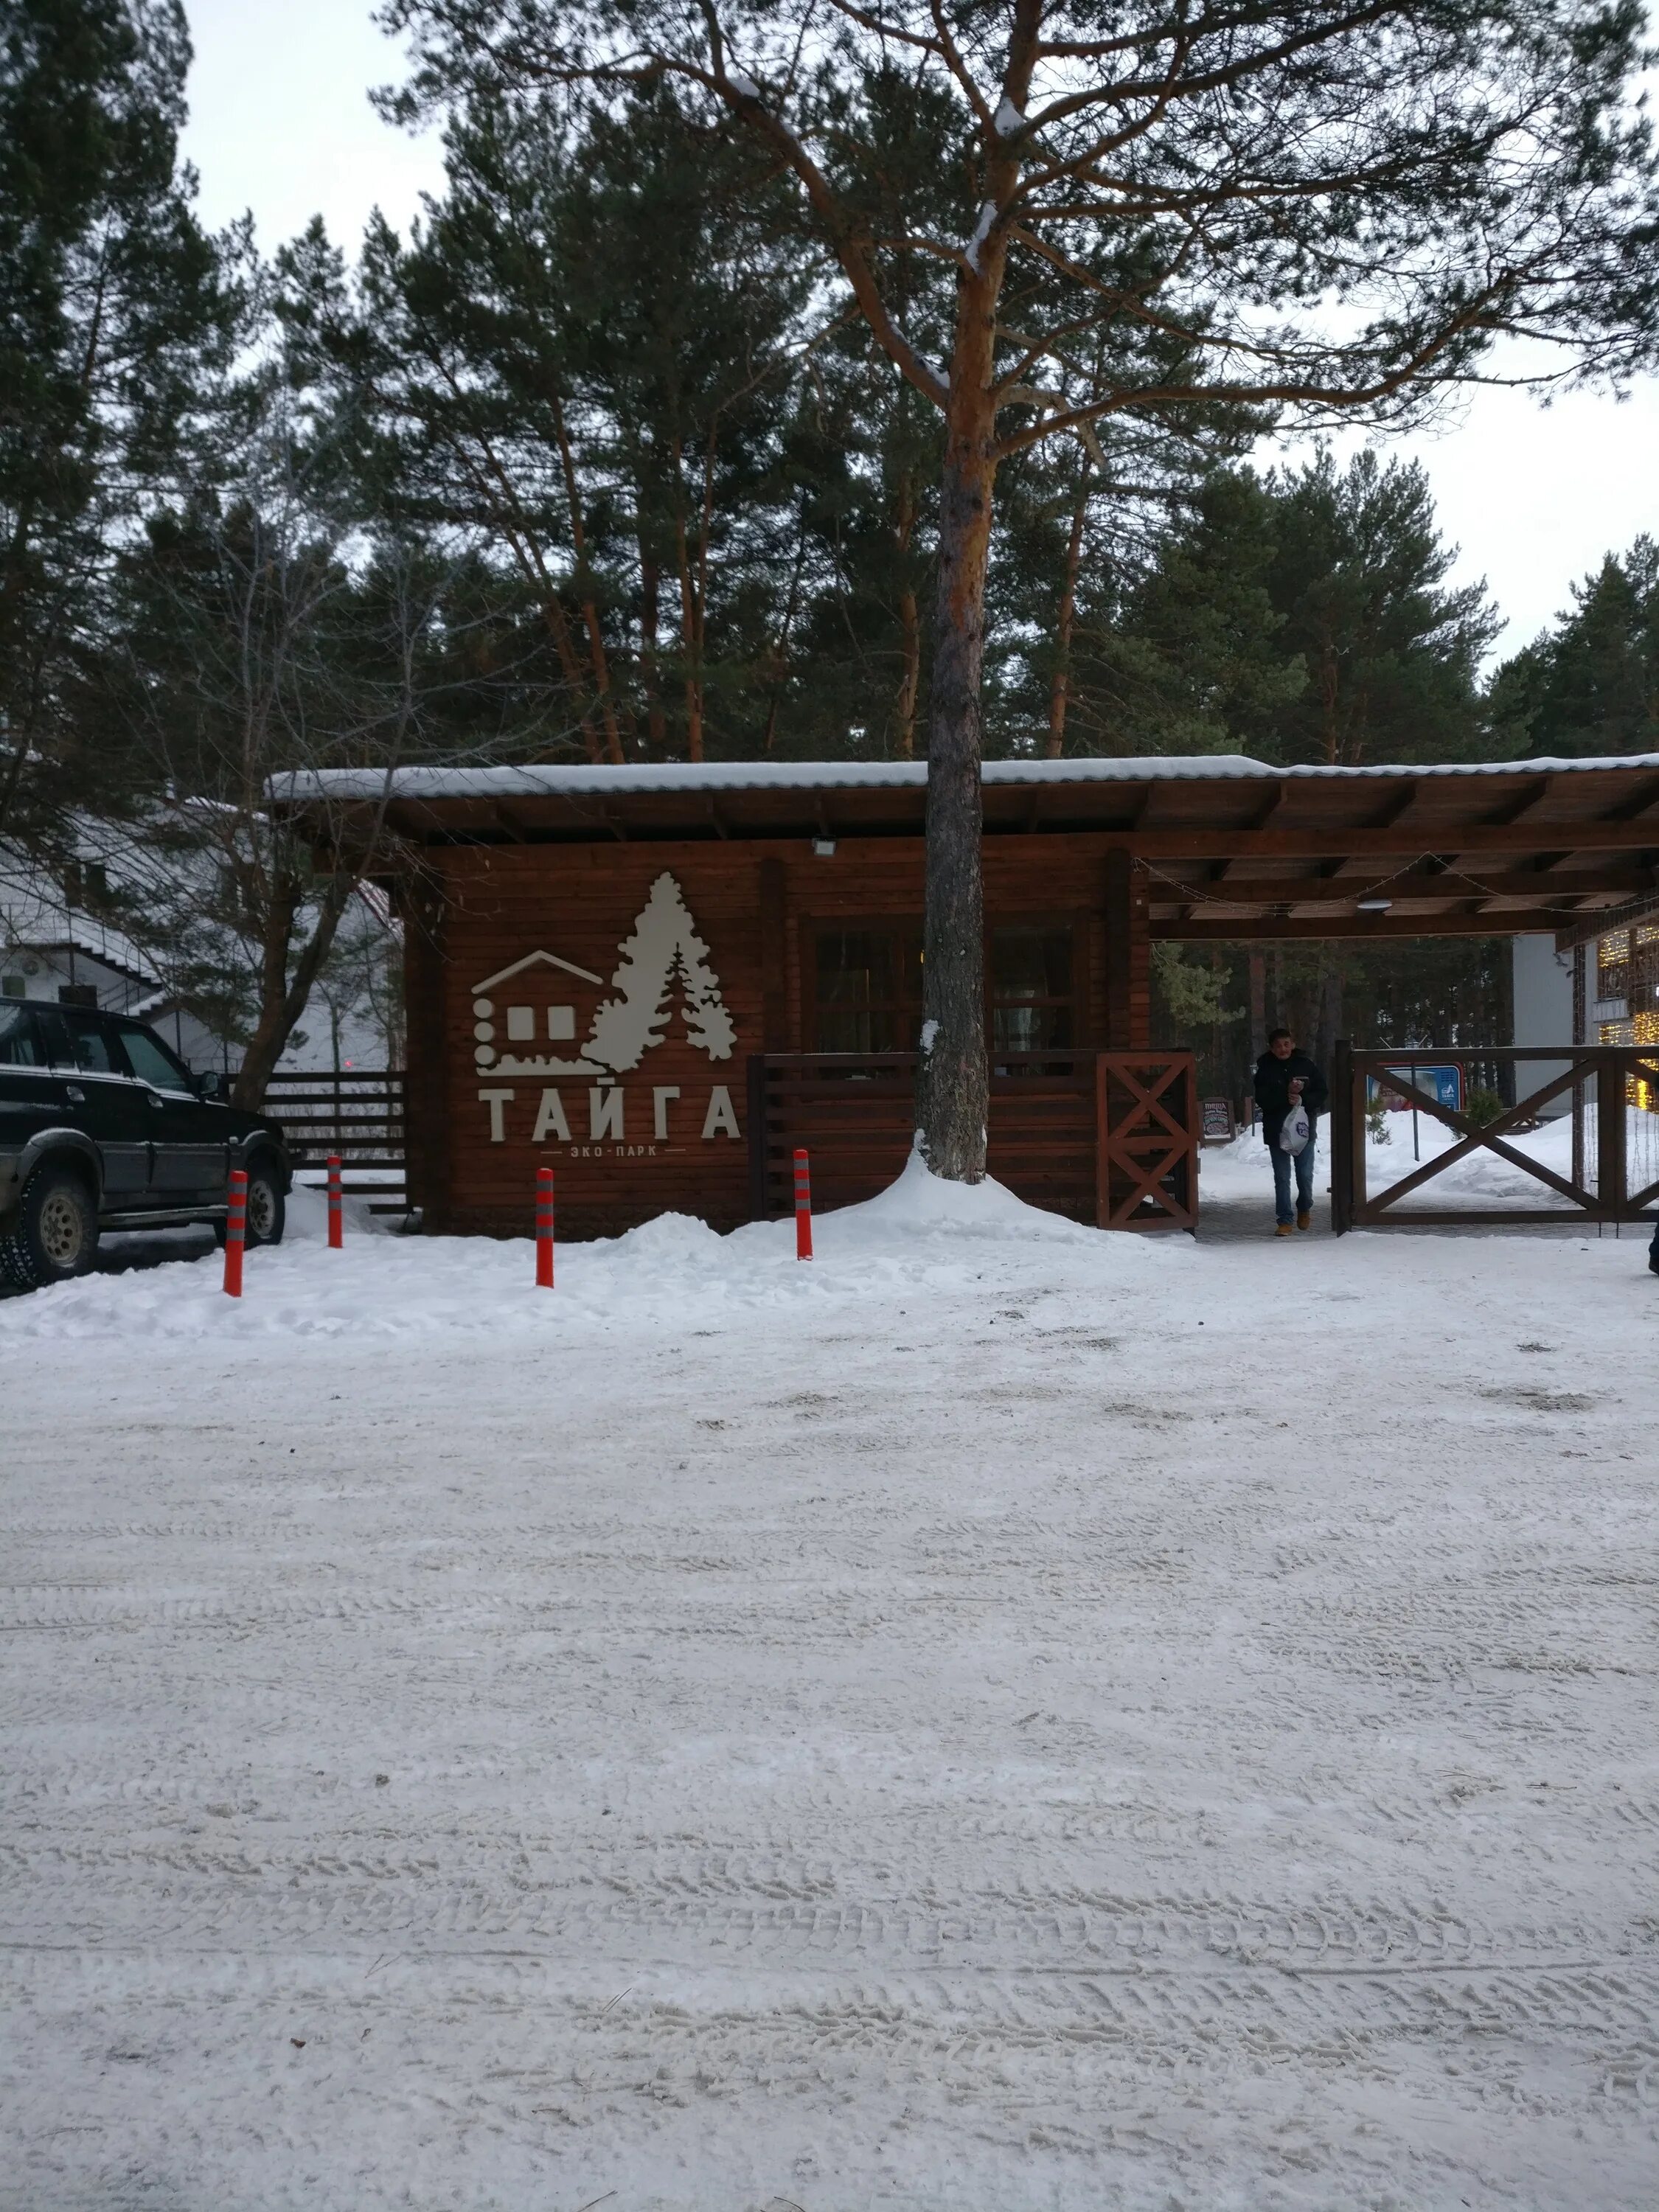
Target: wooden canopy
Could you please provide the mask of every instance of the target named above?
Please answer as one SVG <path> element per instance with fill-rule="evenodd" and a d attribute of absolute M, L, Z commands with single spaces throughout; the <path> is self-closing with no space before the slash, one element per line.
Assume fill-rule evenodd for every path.
<path fill-rule="evenodd" d="M 1555 932 L 1570 943 L 1619 921 L 1659 895 L 1659 754 L 1596 759 L 1381 768 L 1278 768 L 1242 757 L 994 762 L 984 769 L 987 838 L 1066 836 L 1133 856 L 1153 939 L 1249 940 Z M 924 828 L 925 763 L 742 763 L 665 766 L 492 768 L 308 772 L 274 780 L 271 805 L 305 819 L 319 844 L 361 845 L 379 808 L 407 860 L 424 847 L 652 842 L 915 839 Z"/>

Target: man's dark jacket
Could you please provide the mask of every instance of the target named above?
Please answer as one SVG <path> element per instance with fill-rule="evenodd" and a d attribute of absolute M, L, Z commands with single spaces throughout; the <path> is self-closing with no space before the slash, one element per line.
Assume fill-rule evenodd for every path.
<path fill-rule="evenodd" d="M 1300 1050 L 1293 1051 L 1288 1059 L 1280 1060 L 1270 1050 L 1263 1054 L 1255 1066 L 1254 1094 L 1261 1112 L 1264 1144 L 1274 1147 L 1291 1104 L 1289 1085 L 1293 1079 L 1301 1078 L 1304 1086 L 1300 1102 L 1308 1114 L 1310 1134 L 1316 1131 L 1318 1115 L 1328 1105 L 1328 1086 L 1316 1064 Z"/>

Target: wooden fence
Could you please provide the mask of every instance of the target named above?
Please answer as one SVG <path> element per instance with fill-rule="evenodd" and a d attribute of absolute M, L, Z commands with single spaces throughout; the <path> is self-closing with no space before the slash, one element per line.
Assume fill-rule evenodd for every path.
<path fill-rule="evenodd" d="M 348 1191 L 378 1213 L 404 1212 L 405 1146 L 404 1079 L 402 1070 L 350 1070 L 279 1073 L 270 1079 L 262 1110 L 283 1126 L 295 1168 L 313 1181 L 332 1152 L 341 1156 Z"/>
<path fill-rule="evenodd" d="M 1191 1054 L 1113 1054 L 1061 1049 L 998 1056 L 991 1073 L 988 1159 L 989 1172 L 1028 1202 L 1104 1228 L 1193 1227 L 1196 1220 L 1199 1127 L 1194 1062 Z M 793 1204 L 792 1159 L 798 1146 L 810 1151 L 814 1208 L 828 1210 L 874 1196 L 901 1172 L 914 1141 L 916 1053 L 757 1055 L 748 1063 L 750 1201 L 756 1218 L 782 1215 Z"/>
<path fill-rule="evenodd" d="M 1482 1048 L 1479 1057 L 1511 1073 L 1516 1102 L 1481 1127 L 1413 1086 L 1411 1072 L 1468 1058 L 1456 1049 L 1358 1051 L 1339 1041 L 1334 1060 L 1331 1112 L 1333 1225 L 1336 1231 L 1382 1226 L 1489 1226 L 1551 1223 L 1610 1224 L 1642 1220 L 1659 1200 L 1652 1147 L 1631 1146 L 1632 1103 L 1659 1082 L 1659 1048 L 1587 1047 Z M 1457 1140 L 1373 1194 L 1368 1186 L 1366 1116 L 1371 1085 L 1408 1103 L 1422 1115 L 1452 1130 Z M 1483 1149 L 1530 1177 L 1565 1205 L 1458 1204 L 1455 1192 L 1427 1206 L 1401 1204 Z M 1535 1126 L 1544 1109 L 1571 1098 L 1571 1164 L 1565 1175 L 1511 1140 Z M 1542 1082 L 1528 1079 L 1527 1064 L 1545 1075 Z"/>

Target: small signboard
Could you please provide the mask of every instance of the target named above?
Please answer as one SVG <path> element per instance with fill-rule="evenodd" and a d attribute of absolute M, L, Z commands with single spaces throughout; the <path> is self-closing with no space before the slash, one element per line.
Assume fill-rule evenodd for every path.
<path fill-rule="evenodd" d="M 1227 1097 L 1210 1097 L 1201 1101 L 1201 1141 L 1206 1144 L 1231 1143 L 1237 1133 L 1232 1103 Z"/>
<path fill-rule="evenodd" d="M 1391 1066 L 1387 1072 L 1452 1112 L 1462 1113 L 1463 1103 L 1463 1071 L 1457 1062 L 1437 1064 L 1421 1063 Z M 1386 1111 L 1410 1111 L 1411 1100 L 1393 1089 L 1382 1090 L 1372 1078 L 1368 1079 L 1368 1105 L 1375 1105 L 1380 1098 Z"/>

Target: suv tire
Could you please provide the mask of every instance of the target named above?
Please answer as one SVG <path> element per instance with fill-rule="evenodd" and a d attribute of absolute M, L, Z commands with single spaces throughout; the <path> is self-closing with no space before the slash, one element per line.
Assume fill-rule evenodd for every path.
<path fill-rule="evenodd" d="M 64 1281 L 91 1273 L 95 1264 L 99 1238 L 96 1203 L 84 1180 L 74 1170 L 48 1163 L 36 1169 L 24 1188 L 15 1225 L 0 1239 L 0 1273 L 15 1287 L 28 1290 Z"/>
<path fill-rule="evenodd" d="M 258 1156 L 246 1170 L 247 1174 L 246 1243 L 248 1248 L 281 1244 L 285 1227 L 285 1200 L 278 1170 L 269 1157 Z"/>
<path fill-rule="evenodd" d="M 285 1226 L 285 1200 L 277 1171 L 269 1158 L 262 1156 L 248 1166 L 245 1226 L 245 1249 L 281 1243 Z M 214 1222 L 213 1230 L 216 1243 L 222 1249 L 227 1242 L 228 1226 L 222 1217 Z"/>

